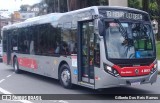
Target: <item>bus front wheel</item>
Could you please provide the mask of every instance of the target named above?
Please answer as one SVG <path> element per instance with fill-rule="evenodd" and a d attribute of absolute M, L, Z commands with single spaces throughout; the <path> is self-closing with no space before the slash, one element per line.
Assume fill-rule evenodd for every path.
<path fill-rule="evenodd" d="M 14 60 L 14 66 L 13 64 L 14 68 L 15 73 L 20 73 L 19 65 L 17 57 L 15 57 Z"/>
<path fill-rule="evenodd" d="M 71 73 L 68 65 L 66 64 L 65 64 L 61 66 L 60 70 L 60 74 L 59 78 L 60 76 L 60 82 L 62 86 L 63 84 L 63 87 L 68 89 L 72 88 L 71 77 Z"/>

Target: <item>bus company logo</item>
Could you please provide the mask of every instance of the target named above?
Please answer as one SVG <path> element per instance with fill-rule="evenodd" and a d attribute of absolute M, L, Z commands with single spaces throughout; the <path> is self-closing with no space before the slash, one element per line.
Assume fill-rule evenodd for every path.
<path fill-rule="evenodd" d="M 140 74 L 139 73 L 139 70 L 137 68 L 135 71 L 136 75 Z"/>
<path fill-rule="evenodd" d="M 2 95 L 2 100 L 11 100 L 11 95 Z"/>

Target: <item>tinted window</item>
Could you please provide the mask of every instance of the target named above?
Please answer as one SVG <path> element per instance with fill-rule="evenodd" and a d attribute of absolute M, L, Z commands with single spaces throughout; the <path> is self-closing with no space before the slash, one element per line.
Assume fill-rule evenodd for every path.
<path fill-rule="evenodd" d="M 72 29 L 71 27 L 71 23 L 69 26 L 69 23 L 64 23 L 64 25 L 62 35 L 62 54 L 65 55 L 76 54 L 77 52 L 77 35 L 75 34 L 77 34 L 76 30 L 77 31 L 76 29 Z"/>
<path fill-rule="evenodd" d="M 24 54 L 29 53 L 29 44 L 28 35 L 29 33 L 27 28 L 22 28 L 18 29 L 18 49 L 19 53 L 26 53 Z"/>
<path fill-rule="evenodd" d="M 7 31 L 4 31 L 3 34 L 3 52 L 6 52 L 7 48 Z"/>
<path fill-rule="evenodd" d="M 35 28 L 39 30 L 37 40 L 36 53 L 39 55 L 48 55 L 59 54 L 60 52 L 60 42 L 61 38 L 60 33 L 61 35 L 60 30 L 58 27 L 54 27 L 50 24 L 43 24 L 45 25 L 37 26 L 39 27 Z M 34 37 L 36 37 L 35 35 Z"/>
<path fill-rule="evenodd" d="M 17 51 L 18 50 L 18 46 L 17 48 L 18 44 L 18 40 L 17 42 L 18 38 L 18 30 L 14 30 L 12 31 L 11 40 L 11 50 L 13 51 Z"/>

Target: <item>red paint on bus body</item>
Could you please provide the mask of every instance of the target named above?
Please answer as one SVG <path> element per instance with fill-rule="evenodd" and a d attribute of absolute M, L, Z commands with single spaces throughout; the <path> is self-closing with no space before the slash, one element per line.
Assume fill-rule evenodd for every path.
<path fill-rule="evenodd" d="M 141 66 L 127 67 L 122 67 L 122 68 L 116 65 L 113 66 L 113 68 L 117 70 L 119 72 L 120 76 L 124 77 L 137 76 L 141 76 L 150 74 L 151 70 L 154 66 L 154 64 L 152 64 L 148 66 Z"/>
<path fill-rule="evenodd" d="M 25 68 L 37 69 L 38 67 L 37 63 L 35 59 L 27 58 L 18 58 L 18 62 L 20 66 L 27 67 Z"/>
<path fill-rule="evenodd" d="M 3 55 L 3 59 L 2 57 L 4 63 L 7 63 L 7 55 Z"/>

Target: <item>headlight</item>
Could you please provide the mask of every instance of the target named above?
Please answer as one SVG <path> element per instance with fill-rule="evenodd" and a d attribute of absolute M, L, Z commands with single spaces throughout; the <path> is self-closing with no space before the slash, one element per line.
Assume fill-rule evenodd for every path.
<path fill-rule="evenodd" d="M 154 68 L 157 68 L 157 64 L 158 63 L 154 64 Z"/>
<path fill-rule="evenodd" d="M 111 72 L 112 70 L 113 69 L 109 66 L 106 66 L 106 69 Z"/>
<path fill-rule="evenodd" d="M 116 77 L 120 76 L 119 75 L 118 71 L 115 69 L 105 64 L 104 65 L 104 70 L 108 73 Z"/>
<path fill-rule="evenodd" d="M 157 69 L 157 64 L 158 63 L 154 64 L 153 68 L 152 68 L 150 73 L 153 74 Z"/>

